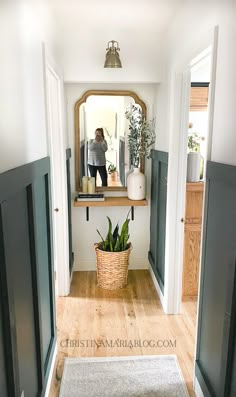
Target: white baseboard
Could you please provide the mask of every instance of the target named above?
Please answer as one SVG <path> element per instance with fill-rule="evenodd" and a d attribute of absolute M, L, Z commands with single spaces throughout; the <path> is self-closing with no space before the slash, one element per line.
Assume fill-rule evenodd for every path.
<path fill-rule="evenodd" d="M 157 281 L 153 271 L 151 265 L 149 265 L 149 271 L 151 275 L 154 285 L 161 302 L 163 309 L 165 313 L 167 312 L 166 309 L 166 303 L 165 298 L 163 294 Z"/>
<path fill-rule="evenodd" d="M 51 384 L 54 368 L 56 360 L 57 352 L 57 342 L 55 345 L 53 356 L 51 363 L 51 366 L 49 374 L 46 388 L 45 392 L 44 397 L 50 397 L 49 395 Z"/>
<path fill-rule="evenodd" d="M 204 397 L 204 395 L 201 388 L 197 378 L 195 376 L 194 381 L 194 389 L 196 396 L 197 397 Z"/>

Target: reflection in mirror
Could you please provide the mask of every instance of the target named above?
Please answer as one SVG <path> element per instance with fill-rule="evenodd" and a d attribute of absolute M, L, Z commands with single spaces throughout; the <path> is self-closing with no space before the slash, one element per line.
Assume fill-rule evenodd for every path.
<path fill-rule="evenodd" d="M 145 105 L 134 93 L 127 91 L 89 91 L 75 104 L 75 142 L 76 148 L 75 152 L 76 156 L 76 186 L 77 190 L 81 190 L 83 176 L 95 176 L 94 171 L 96 174 L 96 184 L 97 190 L 122 190 L 126 189 L 126 181 L 128 173 L 130 169 L 130 160 L 127 137 L 129 132 L 129 123 L 125 116 L 125 112 L 129 106 L 135 103 L 140 104 L 144 116 L 146 116 L 146 109 Z M 103 129 L 104 137 L 99 137 L 101 130 L 97 131 L 97 136 L 95 133 L 97 129 Z M 104 181 L 104 171 L 107 176 L 107 185 Z M 142 163 L 141 167 L 144 172 Z"/>

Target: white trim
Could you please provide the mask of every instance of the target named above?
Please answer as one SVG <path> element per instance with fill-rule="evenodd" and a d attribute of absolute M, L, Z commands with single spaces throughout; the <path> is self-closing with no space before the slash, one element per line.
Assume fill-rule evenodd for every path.
<path fill-rule="evenodd" d="M 193 59 L 190 63 L 191 70 L 194 71 L 194 68 L 197 67 L 198 67 L 199 63 L 203 61 L 208 57 L 211 56 L 211 46 L 210 46 L 204 50 Z"/>
<path fill-rule="evenodd" d="M 68 219 L 67 201 L 66 166 L 66 151 L 65 132 L 63 92 L 63 77 L 61 72 L 44 44 L 43 45 L 44 82 L 47 121 L 48 143 L 48 151 L 52 160 L 53 144 L 54 146 L 53 137 L 50 132 L 49 123 L 49 119 L 50 109 L 49 105 L 50 101 L 50 95 L 47 84 L 47 74 L 51 74 L 57 82 L 57 94 L 59 114 L 57 115 L 58 119 L 58 131 L 59 149 L 56 154 L 57 158 L 57 166 L 53 169 L 56 169 L 57 175 L 61 175 L 57 179 L 57 186 L 52 180 L 52 189 L 56 189 L 60 191 L 60 195 L 57 195 L 57 203 L 53 203 L 53 194 L 52 197 L 52 220 L 56 215 L 58 219 L 58 228 L 61 239 L 55 243 L 54 251 L 58 252 L 57 259 L 55 264 L 56 276 L 56 293 L 60 296 L 67 296 L 70 291 L 69 255 Z M 59 213 L 55 214 L 53 209 L 57 206 L 59 209 Z M 58 247 L 60 247 L 60 253 L 59 255 Z"/>
<path fill-rule="evenodd" d="M 204 397 L 204 395 L 201 388 L 197 378 L 195 376 L 194 381 L 194 389 L 196 396 L 197 397 Z"/>
<path fill-rule="evenodd" d="M 187 142 L 189 111 L 190 73 L 190 64 L 195 67 L 197 60 L 198 62 L 208 55 L 212 48 L 208 45 L 206 49 L 183 69 L 177 73 L 172 72 L 171 97 L 170 142 L 168 172 L 168 181 L 166 221 L 166 242 L 165 265 L 165 294 L 167 313 L 172 314 L 176 314 L 180 313 L 182 286 L 183 253 L 184 231 L 184 225 L 181 221 L 185 214 L 186 169 Z M 214 42 L 213 49 L 211 53 L 212 59 L 212 66 L 210 100 L 208 143 L 208 154 L 211 150 L 211 141 L 213 122 L 213 112 L 215 85 L 216 55 L 217 53 L 217 28 L 215 28 L 213 42 Z M 177 200 L 173 204 L 173 197 Z M 211 158 L 209 153 L 207 159 Z"/>
<path fill-rule="evenodd" d="M 167 208 L 166 213 L 166 238 L 165 261 L 165 288 L 166 310 L 167 314 L 178 314 L 180 310 L 180 303 L 179 292 L 181 289 L 181 277 L 178 272 L 177 261 L 183 262 L 180 259 L 183 254 L 181 248 L 183 243 L 184 227 L 184 223 L 181 222 L 181 218 L 184 218 L 184 201 L 179 199 L 179 189 L 185 189 L 186 183 L 186 166 L 181 168 L 180 162 L 184 155 L 186 159 L 187 145 L 188 120 L 190 81 L 190 72 L 188 68 L 184 73 L 176 73 L 172 75 L 172 82 L 171 87 L 172 97 L 171 102 L 172 116 L 170 122 L 170 132 L 171 130 L 170 142 L 168 172 Z M 173 203 L 173 197 L 177 198 Z"/>
<path fill-rule="evenodd" d="M 166 304 L 164 296 L 162 292 L 155 276 L 152 268 L 150 264 L 149 267 L 149 271 L 153 282 L 156 290 L 161 302 L 164 312 L 166 312 Z"/>
<path fill-rule="evenodd" d="M 212 48 L 211 59 L 211 83 L 209 89 L 209 110 L 210 108 L 208 123 L 207 147 L 207 155 L 206 153 L 207 160 L 211 160 L 212 144 L 213 129 L 214 111 L 215 94 L 216 78 L 217 55 L 218 43 L 218 33 L 219 29 L 217 25 L 214 30 L 214 35 Z"/>
<path fill-rule="evenodd" d="M 44 397 L 50 397 L 49 395 L 52 379 L 55 365 L 56 361 L 57 351 L 57 344 L 56 342 L 55 346 L 52 359 L 51 364 L 50 370 L 47 382 L 45 393 Z"/>

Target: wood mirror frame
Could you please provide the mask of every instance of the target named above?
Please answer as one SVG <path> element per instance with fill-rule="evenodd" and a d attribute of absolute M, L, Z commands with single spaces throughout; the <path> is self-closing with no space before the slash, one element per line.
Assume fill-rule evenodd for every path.
<path fill-rule="evenodd" d="M 135 101 L 135 103 L 141 106 L 144 118 L 146 118 L 146 106 L 144 102 L 139 98 L 137 94 L 131 91 L 121 90 L 87 90 L 82 96 L 75 104 L 74 109 L 75 136 L 75 167 L 76 189 L 79 192 L 82 188 L 80 184 L 80 149 L 79 151 L 80 145 L 80 112 L 79 112 L 81 104 L 85 103 L 88 97 L 93 95 L 104 96 L 128 96 L 132 97 Z M 96 187 L 96 191 L 126 191 L 128 187 L 124 186 L 118 186 L 112 187 L 106 186 L 108 187 Z M 143 157 L 140 162 L 140 171 L 144 173 L 144 166 L 145 160 Z"/>

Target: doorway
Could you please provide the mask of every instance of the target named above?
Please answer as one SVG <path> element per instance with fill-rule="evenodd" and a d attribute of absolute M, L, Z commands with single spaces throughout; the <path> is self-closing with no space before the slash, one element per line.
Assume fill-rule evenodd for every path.
<path fill-rule="evenodd" d="M 63 78 L 54 60 L 44 46 L 43 51 L 45 78 L 46 112 L 47 118 L 48 142 L 48 148 L 51 164 L 52 209 L 54 267 L 56 282 L 55 286 L 56 290 L 56 295 L 65 296 L 69 294 L 70 288 L 69 244 L 68 225 L 68 208 L 66 162 L 66 147 L 63 117 Z"/>
<path fill-rule="evenodd" d="M 169 153 L 168 182 L 167 208 L 166 258 L 165 259 L 166 287 L 165 291 L 166 309 L 166 313 L 171 314 L 177 314 L 181 313 L 182 291 L 183 252 L 186 185 L 187 163 L 186 159 L 187 151 L 189 116 L 191 77 L 191 72 L 198 63 L 208 56 L 211 61 L 211 72 L 209 96 L 209 106 L 208 131 L 206 145 L 206 161 L 211 160 L 211 147 L 213 124 L 216 71 L 217 50 L 218 40 L 218 30 L 216 27 L 211 38 L 209 37 L 208 47 L 201 53 L 186 65 L 182 65 L 178 72 L 173 72 L 172 93 L 173 98 L 172 111 L 171 129 Z M 176 197 L 175 205 L 173 205 L 173 197 Z"/>
<path fill-rule="evenodd" d="M 203 198 L 205 183 L 205 178 L 207 151 L 206 147 L 208 131 L 209 105 L 209 88 L 211 76 L 211 52 L 210 52 L 193 66 L 190 71 L 191 79 L 189 110 L 189 119 L 187 143 L 187 168 L 185 205 L 184 228 L 183 260 L 182 287 L 182 301 L 191 300 L 197 301 L 199 285 L 200 249 L 201 247 L 203 208 Z"/>

